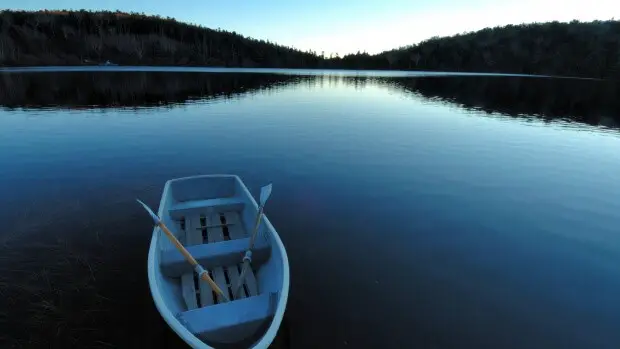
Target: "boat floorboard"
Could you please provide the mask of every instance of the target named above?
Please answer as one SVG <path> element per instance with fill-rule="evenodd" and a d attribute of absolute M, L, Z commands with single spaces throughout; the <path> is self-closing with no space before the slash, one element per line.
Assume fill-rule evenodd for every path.
<path fill-rule="evenodd" d="M 242 226 L 238 212 L 225 212 L 224 215 L 226 223 L 233 223 L 228 228 L 228 230 L 232 239 L 240 239 L 248 236 Z M 255 276 L 251 268 L 249 268 L 244 278 L 244 285 L 238 293 L 239 298 L 243 298 L 245 296 L 256 296 L 258 292 Z M 237 285 L 242 268 L 242 263 L 228 268 L 233 270 L 234 279 L 233 285 Z"/>
<path fill-rule="evenodd" d="M 227 211 L 223 212 L 195 213 L 178 221 L 177 228 L 181 232 L 187 246 L 202 244 L 215 243 L 228 240 L 241 239 L 248 237 L 240 218 L 239 211 Z M 242 254 L 239 258 L 240 263 L 233 265 L 222 265 L 208 270 L 209 274 L 215 282 L 230 299 L 240 299 L 258 295 L 258 288 L 254 272 L 251 267 L 246 273 L 243 285 L 237 295 L 233 295 L 233 288 L 238 284 L 242 267 Z M 222 299 L 216 295 L 207 282 L 198 279 L 196 274 L 188 272 L 182 275 L 181 280 L 183 294 L 188 310 L 220 303 Z"/>
<path fill-rule="evenodd" d="M 194 309 L 198 307 L 197 296 L 196 298 L 197 291 L 196 293 L 195 277 L 193 272 L 189 272 L 182 275 L 181 280 L 182 291 L 184 299 L 189 310 Z M 202 240 L 199 241 L 197 237 L 192 233 L 190 222 L 184 219 L 175 223 L 178 230 L 183 237 L 186 246 L 189 246 L 201 243 Z"/>
<path fill-rule="evenodd" d="M 223 230 L 226 230 L 232 239 L 241 239 L 246 237 L 245 230 L 242 228 L 238 213 L 236 212 L 224 212 L 224 219 L 227 224 L 230 224 Z M 240 264 L 235 264 L 237 265 L 232 265 L 227 268 L 229 276 L 231 280 L 231 292 L 235 299 L 242 299 L 247 297 L 247 292 L 245 291 L 245 287 L 241 287 L 238 293 L 235 294 L 235 289 L 236 285 L 238 285 L 240 277 Z"/>
<path fill-rule="evenodd" d="M 221 290 L 230 298 L 228 284 L 226 275 L 222 266 L 218 266 L 213 269 L 214 280 Z M 206 228 L 208 237 L 207 239 L 208 243 L 215 243 L 219 242 L 224 241 L 222 230 L 220 226 L 217 226 Z M 219 222 L 219 213 L 211 213 L 208 218 L 209 225 L 212 226 Z M 218 294 L 218 302 L 223 302 L 223 299 Z"/>
<path fill-rule="evenodd" d="M 202 307 L 214 304 L 212 293 L 213 292 L 211 287 L 206 280 L 198 279 L 197 273 L 195 274 L 198 281 L 200 303 L 200 307 Z M 206 239 L 205 238 L 205 220 L 199 216 L 195 214 L 190 221 L 192 222 L 192 229 L 194 236 L 197 236 L 196 239 L 199 239 L 201 244 L 205 243 Z M 207 270 L 207 271 L 212 278 L 212 270 Z"/>

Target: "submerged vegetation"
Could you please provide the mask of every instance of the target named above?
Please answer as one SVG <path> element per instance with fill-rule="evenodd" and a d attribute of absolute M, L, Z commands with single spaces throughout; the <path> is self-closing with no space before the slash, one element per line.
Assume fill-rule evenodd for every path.
<path fill-rule="evenodd" d="M 323 53 L 307 52 L 223 30 L 216 30 L 180 22 L 173 19 L 135 13 L 72 11 L 1 11 L 0 16 L 0 66 L 63 65 L 96 64 L 107 61 L 124 65 L 152 65 L 307 68 L 388 69 L 440 71 L 485 72 L 558 75 L 602 78 L 620 78 L 620 21 L 605 21 L 560 23 L 556 22 L 503 26 L 441 38 L 435 37 L 417 44 L 372 55 L 361 53 L 327 58 Z"/>
<path fill-rule="evenodd" d="M 118 231 L 123 227 L 136 227 L 135 219 L 105 222 L 110 217 L 86 218 L 87 208 L 77 208 L 68 211 L 78 214 L 68 219 L 64 216 L 57 216 L 52 223 L 39 218 L 28 217 L 29 227 L 9 224 L 8 232 L 15 232 L 14 237 L 0 237 L 0 306 L 0 348 L 80 348 L 157 347 L 182 347 L 182 341 L 170 333 L 151 303 L 145 275 L 135 272 L 126 272 L 134 266 L 142 265 L 146 257 L 144 243 L 139 239 L 119 238 Z M 63 233 L 61 237 L 40 232 L 56 230 Z M 130 331 L 135 331 L 135 337 L 126 335 Z"/>

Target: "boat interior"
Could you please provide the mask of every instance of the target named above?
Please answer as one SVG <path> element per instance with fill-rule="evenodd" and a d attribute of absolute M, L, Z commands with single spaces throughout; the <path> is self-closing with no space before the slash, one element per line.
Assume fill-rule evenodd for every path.
<path fill-rule="evenodd" d="M 277 259 L 273 254 L 270 236 L 271 225 L 261 222 L 252 252 L 251 268 L 247 270 L 242 287 L 235 293 L 234 287 L 238 284 L 241 273 L 244 253 L 248 248 L 257 212 L 255 204 L 247 191 L 236 177 L 224 176 L 172 181 L 168 190 L 163 218 L 165 223 L 226 295 L 230 301 L 226 301 L 213 290 L 206 281 L 200 279 L 191 266 L 162 233 L 161 237 L 160 270 L 176 298 L 182 298 L 176 313 L 180 322 L 197 337 L 209 342 L 226 343 L 250 337 L 270 322 L 276 307 L 281 276 Z"/>

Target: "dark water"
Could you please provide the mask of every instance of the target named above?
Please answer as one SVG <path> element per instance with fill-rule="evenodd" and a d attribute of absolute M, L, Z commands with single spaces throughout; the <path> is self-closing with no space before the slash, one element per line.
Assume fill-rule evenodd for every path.
<path fill-rule="evenodd" d="M 156 207 L 167 178 L 206 173 L 238 173 L 255 195 L 260 186 L 272 181 L 275 189 L 265 210 L 283 238 L 291 264 L 291 290 L 286 316 L 276 348 L 620 348 L 620 132 L 620 99 L 616 83 L 509 77 L 369 77 L 133 72 L 0 74 L 0 235 L 0 347 L 47 348 L 184 347 L 156 313 L 147 285 L 146 259 L 152 226 L 134 200 L 137 196 Z"/>

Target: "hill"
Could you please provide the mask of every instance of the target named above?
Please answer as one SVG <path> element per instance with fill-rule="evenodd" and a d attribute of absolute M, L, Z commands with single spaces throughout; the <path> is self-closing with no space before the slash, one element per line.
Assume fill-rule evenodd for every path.
<path fill-rule="evenodd" d="M 603 21 L 583 22 L 573 21 L 569 23 L 554 22 L 503 26 L 447 37 L 435 37 L 417 44 L 373 55 L 357 54 L 343 57 L 338 64 L 340 67 L 354 69 L 385 69 L 504 73 L 558 75 L 603 78 L 620 78 L 620 21 Z"/>
<path fill-rule="evenodd" d="M 0 16 L 0 65 L 11 66 L 95 64 L 109 60 L 114 63 L 126 65 L 171 65 L 299 68 L 316 66 L 319 59 L 317 55 L 264 41 L 248 38 L 233 32 L 211 29 L 179 22 L 173 19 L 134 13 L 74 11 L 41 11 L 37 12 L 15 11 L 1 11 Z"/>
<path fill-rule="evenodd" d="M 435 37 L 417 44 L 372 55 L 360 53 L 327 59 L 310 51 L 306 52 L 262 40 L 245 37 L 234 32 L 211 29 L 179 22 L 173 19 L 135 13 L 72 11 L 1 11 L 0 16 L 0 66 L 96 64 L 107 60 L 124 65 L 167 65 L 292 68 L 384 69 L 534 74 L 557 75 L 602 78 L 620 78 L 620 21 L 569 22 L 565 23 L 554 22 L 503 26 L 447 37 Z"/>

